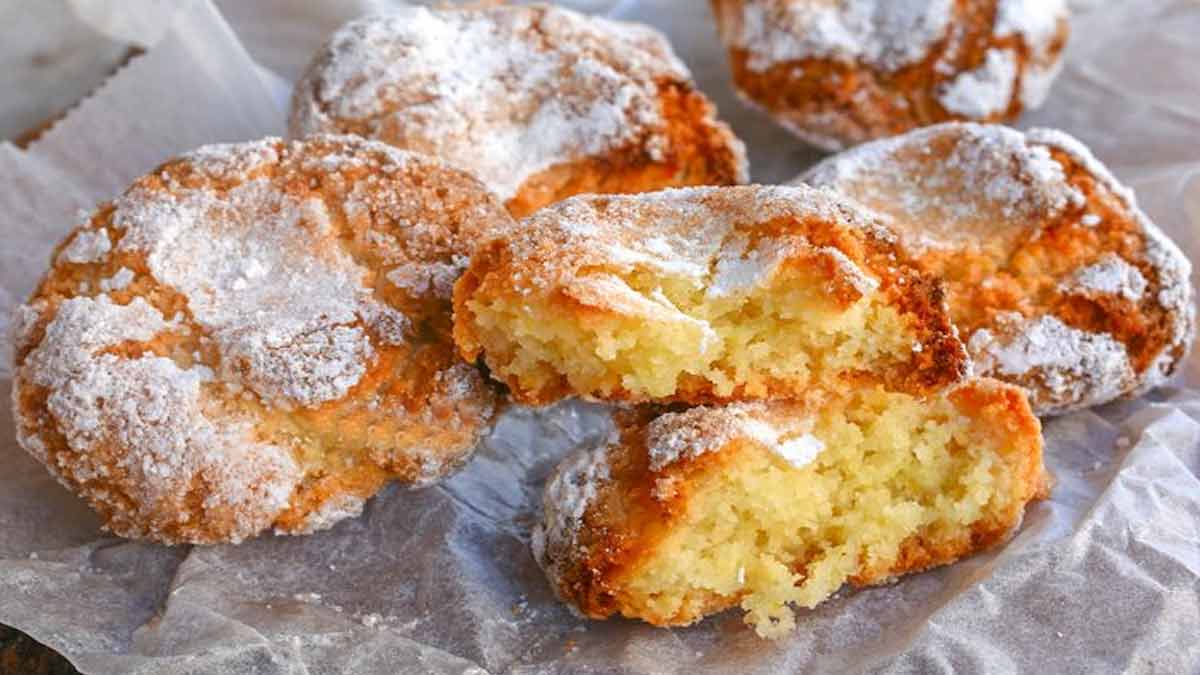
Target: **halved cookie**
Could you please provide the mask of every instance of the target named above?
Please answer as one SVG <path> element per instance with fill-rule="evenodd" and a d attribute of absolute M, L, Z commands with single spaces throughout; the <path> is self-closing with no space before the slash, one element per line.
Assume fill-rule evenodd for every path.
<path fill-rule="evenodd" d="M 811 386 L 861 379 L 879 380 L 900 391 L 925 390 L 957 381 L 966 370 L 965 351 L 950 326 L 939 281 L 913 267 L 895 248 L 892 235 L 856 208 L 812 188 L 750 186 L 684 189 L 629 196 L 578 196 L 542 210 L 477 253 L 455 291 L 455 340 L 468 361 L 482 356 L 493 377 L 507 384 L 516 400 L 541 405 L 571 395 L 617 401 L 675 401 L 693 403 L 798 396 Z"/>
<path fill-rule="evenodd" d="M 712 613 L 739 606 L 760 635 L 778 638 L 795 626 L 791 606 L 814 607 L 846 584 L 864 587 L 949 562 L 1004 541 L 1021 522 L 1026 505 L 1047 491 L 1039 424 L 1020 389 L 991 380 L 974 379 L 927 398 L 886 391 L 881 387 L 850 387 L 786 403 L 751 403 L 656 414 L 646 409 L 617 413 L 617 428 L 604 445 L 581 450 L 563 462 L 545 488 L 545 522 L 534 532 L 534 552 L 559 597 L 584 616 L 600 619 L 616 614 L 662 626 L 689 625 Z"/>

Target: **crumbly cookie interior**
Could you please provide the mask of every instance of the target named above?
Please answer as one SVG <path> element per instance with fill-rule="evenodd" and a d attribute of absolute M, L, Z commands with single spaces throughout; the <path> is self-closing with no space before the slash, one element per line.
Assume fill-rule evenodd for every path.
<path fill-rule="evenodd" d="M 533 302 L 518 293 L 478 296 L 468 302 L 481 343 L 490 355 L 489 362 L 500 377 L 515 379 L 523 389 L 539 390 L 564 377 L 572 389 L 602 397 L 619 396 L 662 399 L 697 389 L 710 389 L 716 397 L 766 397 L 782 387 L 792 390 L 853 372 L 882 372 L 909 361 L 918 340 L 907 320 L 874 289 L 866 287 L 849 303 L 829 292 L 830 278 L 800 262 L 783 265 L 770 282 L 736 294 L 713 293 L 713 286 L 701 287 L 691 278 L 643 270 L 598 273 L 590 278 L 594 292 L 626 311 L 595 312 L 577 298 L 562 292 L 545 302 Z"/>
<path fill-rule="evenodd" d="M 719 461 L 702 463 L 686 481 L 685 512 L 662 540 L 628 571 L 618 604 L 627 615 L 641 617 L 677 617 L 688 623 L 716 607 L 740 605 L 747 621 L 763 637 L 779 637 L 794 629 L 793 606 L 812 608 L 849 582 L 859 585 L 882 582 L 896 574 L 944 563 L 1008 533 L 1029 496 L 1019 480 L 1028 473 L 1012 466 L 1026 458 L 1027 450 L 1010 446 L 978 419 L 966 416 L 948 398 L 926 400 L 873 388 L 818 413 L 811 434 L 824 446 L 811 463 L 797 468 L 787 458 L 748 438 L 737 439 L 721 451 Z"/>

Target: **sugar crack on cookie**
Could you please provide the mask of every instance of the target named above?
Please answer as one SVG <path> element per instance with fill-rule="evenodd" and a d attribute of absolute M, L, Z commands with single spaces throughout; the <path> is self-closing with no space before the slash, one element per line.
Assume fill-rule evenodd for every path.
<path fill-rule="evenodd" d="M 544 498 L 544 522 L 534 531 L 533 548 L 557 595 L 582 616 L 599 619 L 618 614 L 662 626 L 687 625 L 728 608 L 739 607 L 760 636 L 781 638 L 795 627 L 792 607 L 815 607 L 844 585 L 869 586 L 946 563 L 1004 542 L 1019 525 L 1029 501 L 1044 497 L 1049 483 L 1043 467 L 1040 426 L 1020 389 L 991 380 L 976 378 L 926 398 L 888 391 L 879 386 L 849 387 L 787 402 L 753 402 L 661 413 L 648 408 L 616 412 L 616 431 L 605 442 L 570 455 L 549 479 Z"/>
<path fill-rule="evenodd" d="M 585 192 L 636 192 L 683 185 L 746 183 L 748 175 L 744 146 L 716 116 L 715 107 L 695 88 L 688 71 L 662 34 L 646 25 L 592 17 L 556 7 L 536 5 L 477 8 L 405 8 L 357 19 L 340 28 L 317 54 L 294 92 L 289 130 L 296 137 L 315 132 L 356 133 L 438 157 L 476 174 L 505 200 L 514 215 L 523 215 L 567 196 Z"/>
<path fill-rule="evenodd" d="M 359 511 L 364 501 L 391 479 L 418 485 L 436 480 L 464 462 L 493 415 L 495 394 L 477 369 L 457 359 L 451 340 L 449 277 L 463 266 L 475 243 L 513 225 L 505 209 L 477 180 L 436 160 L 358 138 L 326 136 L 291 143 L 275 140 L 206 147 L 168 162 L 138 181 L 113 203 L 102 206 L 57 249 L 53 266 L 17 317 L 14 401 L 19 441 L 69 487 L 87 498 L 116 534 L 173 543 L 237 541 L 269 529 L 293 534 L 324 528 Z M 397 270 L 405 270 L 406 284 L 391 283 Z"/>
<path fill-rule="evenodd" d="M 832 386 L 857 378 L 876 379 L 904 392 L 933 389 L 958 380 L 966 370 L 966 352 L 951 328 L 939 281 L 916 270 L 895 248 L 891 233 L 860 211 L 812 188 L 758 187 L 686 188 L 631 196 L 578 196 L 537 212 L 514 231 L 481 248 L 455 289 L 455 339 L 466 360 L 481 358 L 518 401 L 540 405 L 574 395 L 606 400 L 704 402 L 793 397 L 816 385 Z"/>
<path fill-rule="evenodd" d="M 799 179 L 807 184 L 838 191 L 877 214 L 924 269 L 946 280 L 951 317 L 968 345 L 976 372 L 1026 387 L 1038 414 L 1062 413 L 1138 394 L 1166 382 L 1188 353 L 1194 338 L 1195 301 L 1189 260 L 1138 207 L 1135 197 L 1080 142 L 1060 132 L 1041 129 L 1023 133 L 1002 126 L 947 124 L 864 145 L 825 160 Z"/>
<path fill-rule="evenodd" d="M 808 143 L 831 151 L 930 124 L 952 120 L 998 122 L 1015 120 L 1022 112 L 1042 105 L 1059 70 L 1068 32 L 1068 12 L 1065 0 L 711 0 L 721 37 L 729 49 L 735 83 L 741 96 L 753 106 L 763 108 L 782 125 Z"/>

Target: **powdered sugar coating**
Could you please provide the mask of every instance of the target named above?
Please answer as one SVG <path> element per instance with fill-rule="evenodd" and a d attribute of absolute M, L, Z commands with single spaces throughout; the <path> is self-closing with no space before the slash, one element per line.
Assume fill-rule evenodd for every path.
<path fill-rule="evenodd" d="M 1170 342 L 1146 374 L 1136 392 L 1144 392 L 1165 382 L 1176 364 L 1184 359 L 1190 351 L 1196 332 L 1196 310 L 1195 291 L 1191 283 L 1192 263 L 1173 241 L 1142 211 L 1132 190 L 1120 182 L 1098 158 L 1083 144 L 1072 136 L 1058 130 L 1038 128 L 1026 132 L 1030 142 L 1040 143 L 1063 152 L 1082 165 L 1091 175 L 1123 204 L 1126 213 L 1134 222 L 1143 238 L 1142 254 L 1157 278 L 1157 292 L 1154 298 L 1170 317 Z"/>
<path fill-rule="evenodd" d="M 1006 315 L 1000 319 L 995 331 L 982 329 L 971 336 L 968 346 L 978 373 L 1023 383 L 1027 386 L 1040 386 L 1072 401 L 1072 407 L 1086 407 L 1108 402 L 1130 390 L 1136 385 L 1136 377 L 1125 346 L 1108 335 L 1087 332 L 1069 327 L 1052 314 L 1026 320 L 1018 315 Z M 1059 411 L 1052 407 L 1043 406 L 1042 413 L 1049 414 Z"/>
<path fill-rule="evenodd" d="M 269 178 L 253 179 L 221 193 L 204 190 L 170 191 L 136 188 L 117 200 L 113 224 L 126 232 L 117 250 L 145 254 L 152 275 L 186 295 L 191 315 L 216 341 L 222 354 L 222 379 L 240 382 L 274 404 L 313 407 L 342 397 L 359 381 L 374 353 L 366 332 L 357 325 L 369 313 L 364 307 L 375 302 L 362 279 L 369 273 L 345 252 L 323 244 L 333 233 L 322 201 L 296 202 Z M 186 157 L 198 171 L 220 176 L 245 175 L 244 171 L 234 171 L 240 152 L 227 146 L 225 155 L 214 148 Z M 210 221 L 213 227 L 196 227 Z M 262 161 L 256 151 L 252 161 Z"/>
<path fill-rule="evenodd" d="M 1018 74 L 1018 62 L 1015 52 L 1007 49 L 989 49 L 986 54 L 984 63 L 977 69 L 961 73 L 944 89 L 939 98 L 943 106 L 949 111 L 971 118 L 984 118 L 1002 113 L 1008 109 Z"/>
<path fill-rule="evenodd" d="M 1138 269 L 1118 256 L 1110 253 L 1105 255 L 1097 263 L 1081 269 L 1061 286 L 1062 290 L 1090 295 L 1094 294 L 1118 296 L 1133 302 L 1141 301 L 1149 283 Z"/>
<path fill-rule="evenodd" d="M 89 263 L 102 259 L 113 247 L 107 231 L 101 230 L 97 231 L 85 230 L 78 233 L 61 251 L 58 258 L 59 262 L 74 263 Z"/>
<path fill-rule="evenodd" d="M 702 455 L 717 451 L 737 439 L 750 440 L 776 453 L 798 468 L 812 461 L 825 444 L 811 435 L 812 420 L 800 416 L 772 414 L 772 407 L 762 403 L 737 403 L 720 407 L 697 407 L 678 413 L 667 413 L 653 420 L 647 427 L 646 439 L 650 470 L 658 472 L 678 462 L 693 460 Z"/>
<path fill-rule="evenodd" d="M 601 486 L 610 479 L 609 450 L 621 440 L 615 428 L 599 444 L 577 450 L 561 462 L 546 483 L 543 494 L 543 519 L 532 530 L 531 546 L 534 558 L 552 580 L 556 583 L 563 573 L 558 564 L 565 551 L 569 551 L 576 544 L 586 511 L 595 499 Z"/>
<path fill-rule="evenodd" d="M 741 30 L 728 38 L 731 44 L 750 51 L 749 67 L 761 72 L 777 64 L 813 58 L 819 58 L 870 63 L 884 70 L 893 71 L 923 59 L 931 46 L 944 36 L 952 16 L 953 0 L 844 0 L 837 2 L 806 0 L 770 0 L 743 3 Z"/>
<path fill-rule="evenodd" d="M 931 124 L 954 119 L 994 122 L 1011 121 L 1023 111 L 1041 106 L 1061 67 L 1069 15 L 1066 0 L 985 0 L 966 2 L 947 0 L 713 0 L 719 33 L 731 53 L 735 81 L 741 97 L 771 114 L 777 122 L 805 141 L 828 152 Z"/>
<path fill-rule="evenodd" d="M 16 349 L 26 349 L 34 337 L 34 330 L 42 319 L 43 315 L 47 308 L 47 303 L 42 300 L 36 300 L 29 303 L 18 305 L 14 310 L 10 325 L 9 338 Z"/>
<path fill-rule="evenodd" d="M 60 256 L 28 306 L 18 311 L 15 407 L 21 443 L 69 486 L 85 494 L 118 534 L 175 542 L 237 541 L 270 528 L 303 534 L 361 511 L 362 501 L 389 479 L 429 483 L 461 463 L 492 416 L 494 395 L 476 369 L 456 361 L 448 335 L 435 336 L 427 321 L 448 325 L 449 300 L 446 288 L 376 289 L 390 267 L 427 262 L 452 267 L 470 253 L 470 243 L 512 226 L 504 209 L 477 180 L 430 159 L 351 137 L 319 137 L 290 145 L 276 139 L 206 147 L 165 164 L 97 213 L 70 241 L 109 242 L 85 264 Z M 366 232 L 387 231 L 397 250 L 376 250 Z M 385 386 L 361 387 L 382 365 Z"/>
<path fill-rule="evenodd" d="M 170 359 L 149 355 L 127 360 L 103 350 L 129 340 L 144 340 L 177 329 L 141 298 L 123 306 L 101 297 L 66 299 L 46 329 L 46 336 L 24 363 L 33 383 L 51 391 L 46 405 L 75 460 L 70 464 L 59 463 L 47 455 L 38 456 L 60 476 L 74 482 L 89 482 L 120 472 L 130 477 L 123 481 L 125 496 L 137 509 L 122 526 L 129 536 L 140 536 L 163 524 L 164 512 L 176 507 L 183 513 L 189 485 L 202 480 L 211 488 L 202 508 L 211 514 L 226 514 L 235 522 L 227 537 L 236 542 L 266 527 L 286 505 L 302 474 L 289 449 L 255 441 L 250 419 L 215 424 L 205 409 L 209 400 L 204 389 L 213 379 L 212 371 L 202 366 L 183 369 Z M 124 501 L 116 494 L 99 494 L 99 501 L 117 509 Z M 106 447 L 118 443 L 128 451 L 111 458 Z M 25 443 L 36 456 L 45 445 Z"/>
<path fill-rule="evenodd" d="M 944 39 L 958 18 L 953 0 L 747 0 L 743 2 L 737 30 L 724 34 L 727 44 L 749 51 L 748 67 L 760 72 L 780 64 L 816 58 L 845 62 L 862 62 L 889 73 L 924 60 L 935 45 Z M 1055 38 L 1068 10 L 1064 0 L 997 0 L 992 35 L 997 38 L 1019 37 L 1037 54 Z M 1006 82 L 1010 93 L 1014 82 Z"/>
<path fill-rule="evenodd" d="M 526 179 L 553 166 L 604 155 L 632 144 L 640 146 L 649 158 L 659 162 L 667 149 L 666 123 L 659 105 L 659 86 L 669 81 L 690 87 L 690 75 L 661 34 L 647 26 L 586 16 L 561 8 L 504 6 L 466 9 L 408 7 L 357 19 L 340 28 L 317 55 L 294 95 L 290 128 L 293 136 L 332 131 L 359 133 L 442 158 L 474 172 L 506 201 L 514 197 Z"/>
<path fill-rule="evenodd" d="M 1047 45 L 1054 43 L 1062 23 L 1068 16 L 1068 6 L 1064 0 L 1000 0 L 997 4 L 997 16 L 994 26 L 994 35 L 999 38 L 1019 37 L 1029 51 L 1029 65 L 1024 70 L 1020 79 L 1020 100 L 1023 107 L 1029 110 L 1037 108 L 1047 99 L 1052 85 L 1063 67 L 1063 61 L 1047 53 Z"/>
<path fill-rule="evenodd" d="M 754 224 L 789 218 L 804 222 L 821 220 L 881 241 L 891 241 L 891 233 L 830 196 L 803 187 L 755 186 L 723 188 L 683 188 L 625 197 L 580 196 L 565 201 L 531 216 L 508 242 L 516 260 L 529 257 L 551 240 L 559 246 L 556 264 L 535 269 L 521 284 L 548 286 L 573 283 L 590 275 L 591 264 L 604 265 L 621 272 L 643 268 L 683 279 L 715 296 L 745 293 L 769 283 L 780 261 L 803 249 L 828 258 L 845 273 L 847 283 L 866 293 L 879 285 L 875 275 L 833 247 L 812 245 L 802 236 L 758 237 L 753 247 L 748 237 Z M 611 294 L 587 294 L 601 300 L 624 297 L 631 293 L 610 285 L 602 289 Z"/>
<path fill-rule="evenodd" d="M 100 291 L 117 291 L 125 289 L 131 283 L 135 277 L 135 273 L 127 267 L 121 267 L 113 276 L 106 279 L 102 279 L 99 284 Z"/>
<path fill-rule="evenodd" d="M 823 161 L 796 181 L 819 187 L 830 187 L 845 191 L 874 210 L 916 250 L 951 247 L 1023 229 L 1032 221 L 1052 218 L 1083 202 L 1084 196 L 1068 182 L 1064 170 L 1044 145 L 1029 142 L 1021 132 L 1000 125 L 951 124 L 928 127 L 903 135 L 866 144 Z M 937 171 L 914 171 L 912 167 L 927 161 L 930 143 L 948 138 L 954 140 L 948 152 L 937 159 Z"/>
<path fill-rule="evenodd" d="M 339 522 L 360 515 L 365 505 L 365 500 L 361 497 L 354 495 L 339 495 L 324 502 L 315 510 L 306 515 L 301 524 L 290 531 L 284 530 L 277 531 L 277 534 L 309 534 L 331 528 Z"/>
<path fill-rule="evenodd" d="M 1028 43 L 1034 45 L 1043 44 L 1053 39 L 1058 31 L 1060 21 L 1066 14 L 1066 3 L 1052 0 L 999 0 L 996 4 L 996 18 L 993 30 L 996 37 L 1020 36 Z"/>

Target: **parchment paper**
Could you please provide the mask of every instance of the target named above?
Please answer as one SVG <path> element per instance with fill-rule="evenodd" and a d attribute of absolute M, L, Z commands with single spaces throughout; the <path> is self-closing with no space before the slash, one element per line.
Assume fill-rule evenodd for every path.
<path fill-rule="evenodd" d="M 567 404 L 546 410 L 514 409 L 502 418 L 469 467 L 440 486 L 417 492 L 391 488 L 370 503 L 363 516 L 319 535 L 295 538 L 266 537 L 237 546 L 170 548 L 107 537 L 90 511 L 14 444 L 8 405 L 0 415 L 0 619 L 56 649 L 87 673 L 302 672 L 891 672 L 1199 672 L 1200 661 L 1200 358 L 1193 356 L 1178 384 L 1149 397 L 1046 421 L 1048 461 L 1059 481 L 1050 500 L 1030 508 L 1020 534 L 1004 549 L 885 587 L 843 594 L 801 617 L 795 635 L 777 642 L 760 641 L 730 612 L 684 630 L 662 630 L 628 621 L 582 622 L 556 603 L 528 551 L 528 530 L 538 515 L 541 482 L 565 451 L 603 436 L 605 412 L 598 406 Z M 0 324 L 41 275 L 51 247 L 90 208 L 169 155 L 206 142 L 239 140 L 282 132 L 287 86 L 326 31 L 374 2 L 226 3 L 234 28 L 207 2 L 189 2 L 161 27 L 120 21 L 100 0 L 74 0 L 82 16 L 117 39 L 127 30 L 164 33 L 146 55 L 130 64 L 26 153 L 0 143 Z M 1139 192 L 1145 209 L 1200 262 L 1200 4 L 1190 0 L 1103 2 L 1077 17 L 1067 67 L 1045 108 L 1022 122 L 1060 127 L 1082 138 Z M 734 100 L 706 4 L 690 0 L 591 1 L 569 4 L 621 17 L 643 19 L 663 28 L 750 148 L 757 181 L 788 180 L 817 157 Z M 0 355 L 0 396 L 11 390 L 8 342 Z"/>

